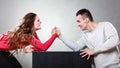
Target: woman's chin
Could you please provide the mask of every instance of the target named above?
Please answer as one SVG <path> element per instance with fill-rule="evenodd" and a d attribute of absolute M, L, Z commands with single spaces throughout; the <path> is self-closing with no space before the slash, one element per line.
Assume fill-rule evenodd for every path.
<path fill-rule="evenodd" d="M 41 28 L 36 28 L 36 30 L 41 30 Z"/>

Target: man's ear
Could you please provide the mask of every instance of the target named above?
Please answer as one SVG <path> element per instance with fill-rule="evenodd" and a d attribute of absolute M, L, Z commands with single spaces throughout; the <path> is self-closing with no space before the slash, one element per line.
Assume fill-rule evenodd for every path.
<path fill-rule="evenodd" d="M 89 19 L 89 18 L 87 18 L 85 19 L 88 24 L 90 20 Z"/>

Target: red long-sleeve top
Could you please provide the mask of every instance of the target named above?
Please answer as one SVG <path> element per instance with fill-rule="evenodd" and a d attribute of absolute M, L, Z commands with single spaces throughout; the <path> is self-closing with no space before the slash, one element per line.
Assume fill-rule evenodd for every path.
<path fill-rule="evenodd" d="M 35 38 L 35 40 L 33 42 L 32 39 L 27 42 L 31 45 L 32 45 L 34 50 L 46 51 L 52 44 L 53 42 L 56 38 L 57 37 L 59 36 L 57 34 L 53 34 L 45 43 L 42 43 L 38 37 L 36 33 Z M 0 50 L 8 50 L 9 49 L 9 45 L 10 37 L 9 35 L 0 34 Z"/>

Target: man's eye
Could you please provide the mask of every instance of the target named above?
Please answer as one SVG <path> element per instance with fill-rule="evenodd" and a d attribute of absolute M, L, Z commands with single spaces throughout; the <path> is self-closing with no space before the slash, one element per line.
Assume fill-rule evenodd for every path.
<path fill-rule="evenodd" d="M 77 22 L 80 22 L 78 19 Z"/>

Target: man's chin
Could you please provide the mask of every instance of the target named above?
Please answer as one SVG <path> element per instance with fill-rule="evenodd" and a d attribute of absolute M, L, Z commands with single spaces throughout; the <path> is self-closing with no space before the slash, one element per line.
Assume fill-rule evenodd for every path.
<path fill-rule="evenodd" d="M 87 30 L 81 30 L 85 33 L 89 31 Z"/>

